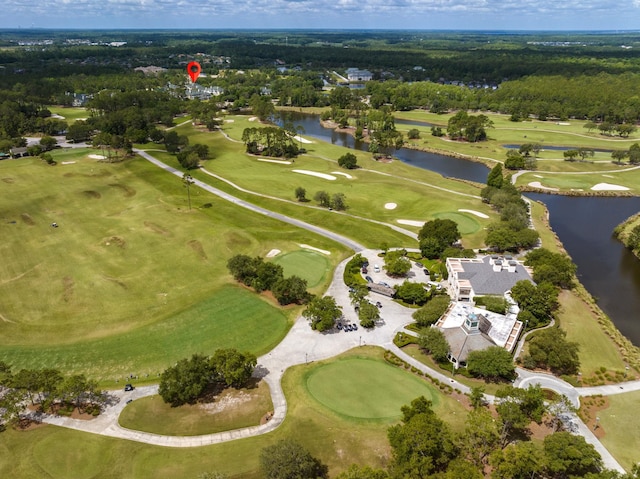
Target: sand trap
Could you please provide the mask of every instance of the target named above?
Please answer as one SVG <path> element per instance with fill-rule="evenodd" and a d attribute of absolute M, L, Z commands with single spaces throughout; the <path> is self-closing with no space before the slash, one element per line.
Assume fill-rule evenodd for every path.
<path fill-rule="evenodd" d="M 88 119 L 86 118 L 80 118 L 76 119 L 76 121 L 85 121 Z"/>
<path fill-rule="evenodd" d="M 257 120 L 257 117 L 253 116 L 255 117 L 250 117 L 248 120 L 248 121 L 253 122 Z"/>
<path fill-rule="evenodd" d="M 312 143 L 313 142 L 309 140 L 302 137 L 298 135 L 297 135 L 293 137 L 295 140 L 301 143 L 308 144 Z"/>
<path fill-rule="evenodd" d="M 555 191 L 559 191 L 559 189 L 557 188 L 543 186 L 541 183 L 536 181 L 537 182 L 531 182 L 527 185 L 534 188 L 536 188 L 546 190 Z"/>
<path fill-rule="evenodd" d="M 87 156 L 92 159 L 101 160 L 105 159 L 107 158 L 103 155 L 97 154 L 91 154 Z"/>
<path fill-rule="evenodd" d="M 570 124 L 569 122 L 556 122 L 556 125 L 567 126 L 571 125 Z"/>
<path fill-rule="evenodd" d="M 610 190 L 621 191 L 625 191 L 629 190 L 629 188 L 619 185 L 604 183 L 599 183 L 590 188 L 592 189 L 590 190 L 597 191 Z"/>
<path fill-rule="evenodd" d="M 544 178 L 544 177 L 540 175 L 534 174 L 533 176 L 537 178 Z"/>
<path fill-rule="evenodd" d="M 407 220 L 401 219 L 396 220 L 396 222 L 400 224 L 412 226 L 421 227 L 425 224 L 425 221 Z"/>
<path fill-rule="evenodd" d="M 271 249 L 266 255 L 267 258 L 269 258 L 273 257 L 277 255 L 282 251 L 278 249 Z"/>
<path fill-rule="evenodd" d="M 611 175 L 604 174 L 601 176 L 609 178 L 615 178 Z"/>
<path fill-rule="evenodd" d="M 223 121 L 226 123 L 233 123 L 236 121 L 233 119 L 227 119 Z"/>
<path fill-rule="evenodd" d="M 308 175 L 317 177 L 333 181 L 337 179 L 335 176 L 327 174 L 305 170 L 292 170 L 293 172 Z"/>
<path fill-rule="evenodd" d="M 291 161 L 283 160 L 265 159 L 263 158 L 258 158 L 257 161 L 282 164 L 286 164 L 288 165 L 293 163 Z"/>
<path fill-rule="evenodd" d="M 51 114 L 50 118 L 59 119 L 64 120 L 65 118 L 65 117 L 55 113 Z"/>
<path fill-rule="evenodd" d="M 332 171 L 331 173 L 336 175 L 340 175 L 345 177 L 349 179 L 353 179 L 353 176 L 349 174 L 342 172 L 338 172 Z"/>
<path fill-rule="evenodd" d="M 459 212 L 464 212 L 469 213 L 481 218 L 487 219 L 490 217 L 489 216 L 481 212 L 475 211 L 476 210 L 464 209 L 458 209 Z"/>
<path fill-rule="evenodd" d="M 397 204 L 392 202 L 388 203 L 387 202 L 384 206 L 384 208 L 388 210 L 392 210 L 396 208 L 397 206 Z"/>
<path fill-rule="evenodd" d="M 63 165 L 75 164 L 77 162 L 75 161 L 64 161 L 60 163 Z"/>
<path fill-rule="evenodd" d="M 329 251 L 325 250 L 310 246 L 311 245 L 303 244 L 299 244 L 300 247 L 306 249 L 312 250 L 326 255 L 330 255 L 332 253 Z"/>

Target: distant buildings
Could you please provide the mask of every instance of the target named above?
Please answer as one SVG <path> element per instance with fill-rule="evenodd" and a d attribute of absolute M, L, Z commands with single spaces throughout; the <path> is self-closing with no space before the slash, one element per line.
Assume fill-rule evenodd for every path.
<path fill-rule="evenodd" d="M 364 82 L 371 81 L 373 77 L 373 74 L 367 70 L 363 70 L 356 68 L 350 68 L 346 71 L 347 75 L 347 80 L 350 82 Z"/>

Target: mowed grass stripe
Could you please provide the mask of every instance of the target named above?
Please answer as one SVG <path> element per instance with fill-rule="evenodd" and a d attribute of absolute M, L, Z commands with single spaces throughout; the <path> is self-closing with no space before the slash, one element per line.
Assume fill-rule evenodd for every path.
<path fill-rule="evenodd" d="M 83 372 L 93 378 L 103 382 L 117 379 L 132 374 L 145 378 L 156 379 L 158 373 L 178 360 L 195 353 L 212 354 L 217 348 L 232 348 L 261 354 L 271 349 L 281 340 L 288 328 L 288 321 L 285 314 L 250 291 L 232 286 L 225 286 L 216 291 L 209 299 L 198 303 L 178 314 L 136 330 L 102 339 L 52 347 L 9 346 L 0 349 L 0 359 L 12 365 L 14 369 L 29 368 L 56 367 L 68 374 Z"/>
<path fill-rule="evenodd" d="M 383 362 L 366 358 L 349 358 L 319 366 L 308 373 L 305 379 L 305 385 L 310 395 L 326 407 L 343 416 L 361 419 L 382 419 L 395 420 L 401 416 L 400 408 L 417 397 L 422 395 L 433 401 L 435 406 L 439 399 L 434 389 L 422 379 Z"/>

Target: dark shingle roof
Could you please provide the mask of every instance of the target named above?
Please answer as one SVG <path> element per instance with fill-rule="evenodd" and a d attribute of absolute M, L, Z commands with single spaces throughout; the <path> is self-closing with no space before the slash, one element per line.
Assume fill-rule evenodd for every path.
<path fill-rule="evenodd" d="M 522 265 L 518 263 L 515 268 L 515 272 L 510 272 L 504 269 L 498 272 L 493 271 L 493 267 L 490 263 L 490 256 L 484 258 L 482 263 L 470 262 L 462 262 L 463 272 L 458 273 L 458 279 L 468 279 L 476 295 L 501 295 L 512 288 L 517 281 L 524 280 L 532 281 L 531 277 Z"/>

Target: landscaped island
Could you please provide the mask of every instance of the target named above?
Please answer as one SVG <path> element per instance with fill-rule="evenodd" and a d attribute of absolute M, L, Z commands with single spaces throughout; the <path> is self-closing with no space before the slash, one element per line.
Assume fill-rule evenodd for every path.
<path fill-rule="evenodd" d="M 615 236 L 640 259 L 640 213 L 639 213 L 629 218 L 615 228 L 614 233 Z"/>

